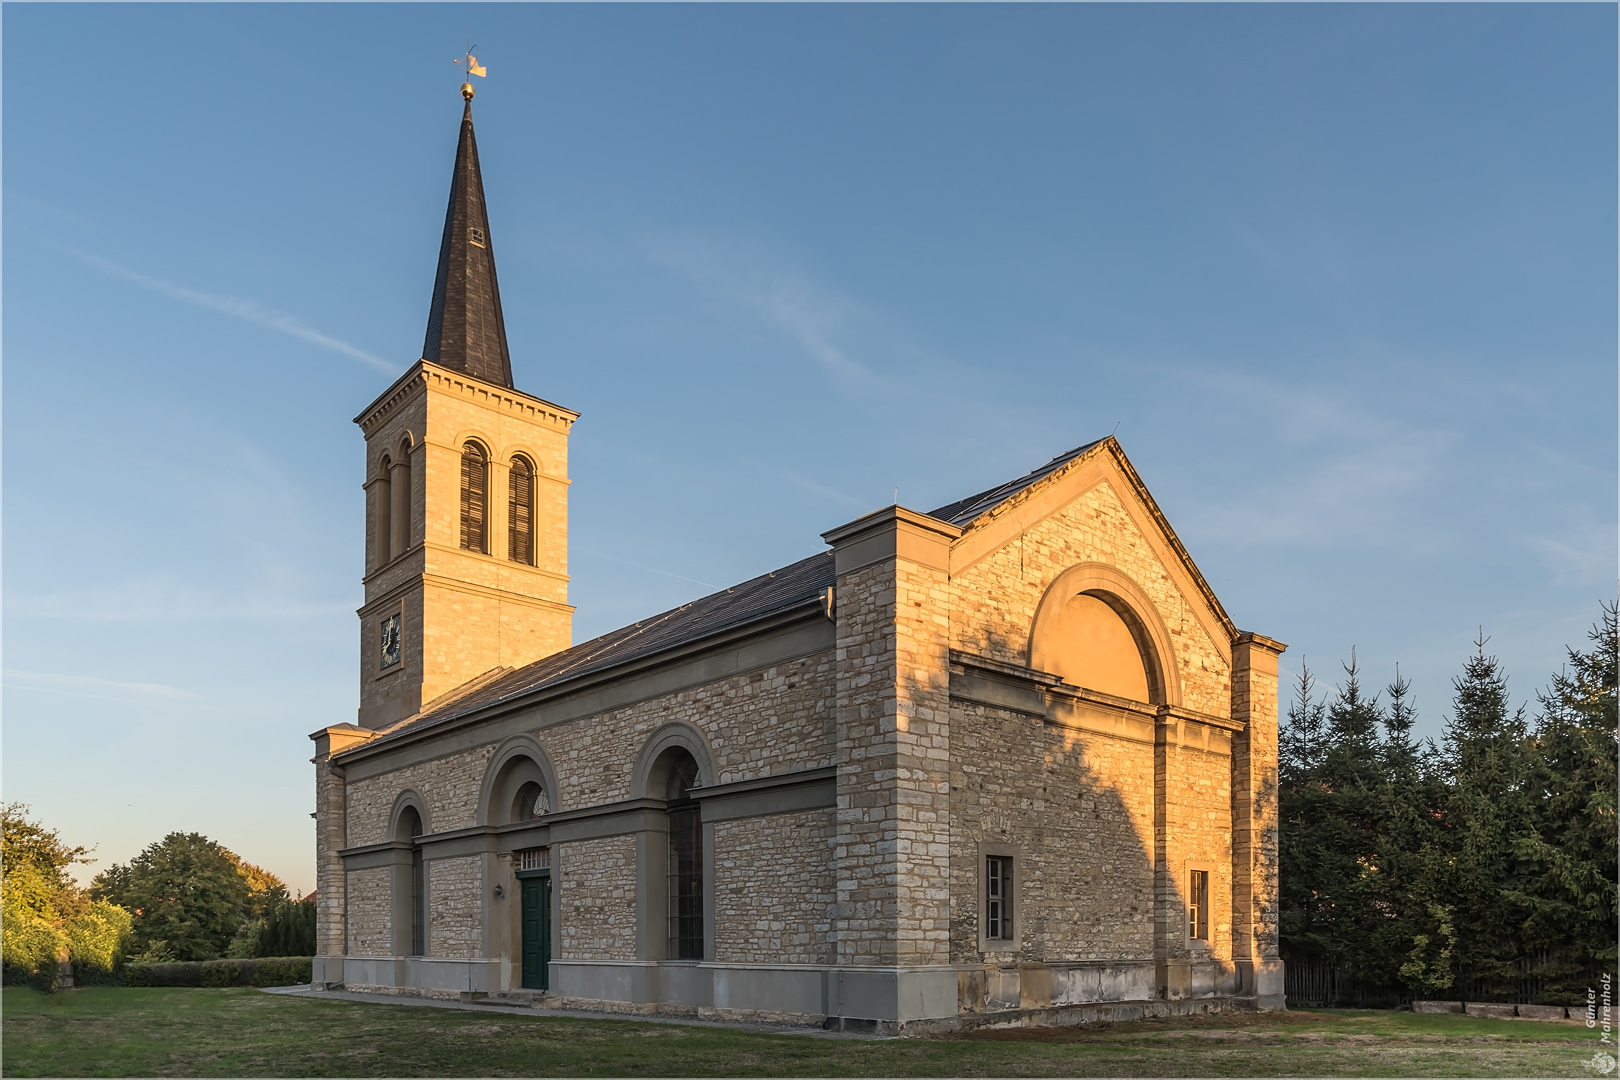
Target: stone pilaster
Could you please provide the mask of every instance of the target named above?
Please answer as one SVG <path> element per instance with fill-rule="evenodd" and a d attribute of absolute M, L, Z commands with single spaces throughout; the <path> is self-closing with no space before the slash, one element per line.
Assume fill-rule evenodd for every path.
<path fill-rule="evenodd" d="M 836 960 L 841 967 L 899 969 L 949 964 L 949 545 L 961 532 L 952 525 L 893 506 L 823 535 L 835 548 L 837 575 L 835 590 L 837 693 Z M 854 977 L 843 983 L 841 1015 L 900 1021 L 928 1012 L 933 992 L 909 985 L 904 971 L 889 970 L 882 978 Z"/>
<path fill-rule="evenodd" d="M 1232 718 L 1244 724 L 1234 740 L 1232 770 L 1233 862 L 1233 949 L 1238 971 L 1240 993 L 1255 995 L 1261 1008 L 1283 1007 L 1283 971 L 1278 939 L 1278 821 L 1277 788 L 1279 658 L 1286 645 L 1247 631 L 1239 635 L 1233 645 Z"/>
<path fill-rule="evenodd" d="M 342 959 L 347 950 L 346 901 L 346 876 L 342 858 L 338 854 L 347 844 L 345 783 L 341 768 L 330 763 L 333 755 L 374 737 L 372 733 L 351 725 L 339 725 L 312 733 L 310 737 L 316 744 L 316 755 L 311 759 L 316 771 L 316 911 L 317 915 L 316 948 L 312 982 L 318 988 L 343 982 Z"/>

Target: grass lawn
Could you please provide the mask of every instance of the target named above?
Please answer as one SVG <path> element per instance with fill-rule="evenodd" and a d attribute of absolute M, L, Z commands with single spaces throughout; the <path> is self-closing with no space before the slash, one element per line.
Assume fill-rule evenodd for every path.
<path fill-rule="evenodd" d="M 3 1076 L 111 1076 L 1049 1076 L 1572 1076 L 1597 1075 L 1581 1064 L 1599 1048 L 1584 1026 L 1372 1011 L 1301 1011 L 1131 1022 L 1057 1031 L 1008 1030 L 957 1037 L 871 1041 L 820 1038 L 628 1021 L 517 1015 L 275 996 L 250 989 L 87 988 L 46 996 L 16 986 L 3 990 Z"/>

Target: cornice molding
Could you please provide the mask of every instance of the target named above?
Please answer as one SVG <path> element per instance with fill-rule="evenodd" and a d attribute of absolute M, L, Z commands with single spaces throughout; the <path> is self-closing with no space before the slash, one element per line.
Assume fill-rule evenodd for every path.
<path fill-rule="evenodd" d="M 530 413 L 535 420 L 549 423 L 566 433 L 581 414 L 540 398 L 484 381 L 460 371 L 419 359 L 393 384 L 353 419 L 367 437 L 418 390 L 433 390 L 474 401 L 503 410 Z"/>
<path fill-rule="evenodd" d="M 426 381 L 424 366 L 426 361 L 418 361 L 377 398 L 352 420 L 362 428 L 364 435 L 369 439 L 375 429 L 416 392 L 425 389 Z"/>

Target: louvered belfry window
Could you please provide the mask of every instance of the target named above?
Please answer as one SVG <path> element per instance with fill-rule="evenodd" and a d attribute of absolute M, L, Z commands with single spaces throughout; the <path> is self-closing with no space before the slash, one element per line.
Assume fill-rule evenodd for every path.
<path fill-rule="evenodd" d="M 509 476 L 509 560 L 527 565 L 534 565 L 533 536 L 533 520 L 534 472 L 533 467 L 528 460 L 520 456 L 512 458 Z"/>
<path fill-rule="evenodd" d="M 469 442 L 464 445 L 461 470 L 461 514 L 460 547 L 469 551 L 487 552 L 487 483 L 488 471 L 486 453 L 477 443 Z"/>

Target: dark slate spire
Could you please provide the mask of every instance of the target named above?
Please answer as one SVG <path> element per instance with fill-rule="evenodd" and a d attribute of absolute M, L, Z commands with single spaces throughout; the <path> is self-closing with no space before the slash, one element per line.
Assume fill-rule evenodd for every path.
<path fill-rule="evenodd" d="M 512 389 L 513 381 L 470 107 L 471 87 L 464 87 L 465 106 L 423 352 L 423 359 L 462 371 L 484 381 Z"/>

